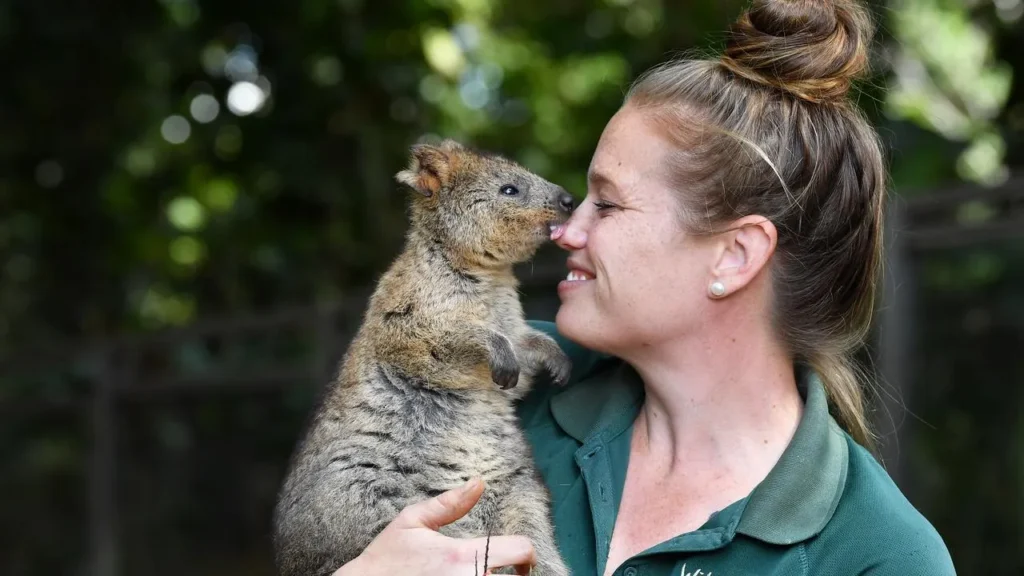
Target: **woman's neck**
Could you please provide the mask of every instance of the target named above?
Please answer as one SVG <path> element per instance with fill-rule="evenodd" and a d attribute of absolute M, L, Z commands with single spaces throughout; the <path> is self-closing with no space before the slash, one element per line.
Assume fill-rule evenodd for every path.
<path fill-rule="evenodd" d="M 633 365 L 645 383 L 646 399 L 635 426 L 634 451 L 667 478 L 706 474 L 719 479 L 728 479 L 741 485 L 760 482 L 776 462 L 790 441 L 801 417 L 803 404 L 796 385 L 792 361 L 766 330 L 758 329 L 753 322 L 732 321 L 716 323 L 719 329 L 679 341 L 669 341 L 624 358 Z"/>

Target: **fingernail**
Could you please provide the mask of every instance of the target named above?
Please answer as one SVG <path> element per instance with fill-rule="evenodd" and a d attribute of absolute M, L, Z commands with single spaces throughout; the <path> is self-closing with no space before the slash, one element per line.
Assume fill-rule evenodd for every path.
<path fill-rule="evenodd" d="M 461 493 L 466 493 L 470 491 L 475 487 L 478 480 L 476 478 L 472 478 L 462 487 Z"/>

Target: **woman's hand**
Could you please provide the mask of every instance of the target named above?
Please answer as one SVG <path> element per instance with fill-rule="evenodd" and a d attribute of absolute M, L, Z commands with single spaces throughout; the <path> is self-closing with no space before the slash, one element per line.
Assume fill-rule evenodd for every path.
<path fill-rule="evenodd" d="M 483 482 L 473 478 L 464 486 L 441 494 L 436 497 L 407 506 L 367 547 L 359 557 L 340 568 L 333 576 L 397 576 L 429 575 L 434 576 L 483 576 L 486 537 L 467 539 L 450 538 L 437 532 L 440 527 L 454 522 L 466 514 L 478 501 L 483 491 Z M 514 566 L 518 574 L 526 575 L 536 560 L 532 543 L 525 536 L 491 536 L 487 556 L 488 571 L 502 567 Z"/>

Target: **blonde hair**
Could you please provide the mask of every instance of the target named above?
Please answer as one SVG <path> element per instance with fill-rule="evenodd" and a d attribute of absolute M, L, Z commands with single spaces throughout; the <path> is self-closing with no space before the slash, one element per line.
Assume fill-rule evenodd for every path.
<path fill-rule="evenodd" d="M 737 218 L 754 214 L 768 218 L 778 229 L 778 242 L 771 269 L 774 299 L 773 322 L 795 359 L 811 366 L 823 381 L 838 421 L 858 443 L 874 449 L 874 441 L 866 414 L 863 390 L 864 377 L 852 356 L 863 343 L 872 321 L 876 285 L 881 272 L 882 230 L 886 176 L 882 148 L 874 130 L 847 95 L 854 80 L 868 69 L 868 45 L 873 31 L 869 14 L 853 0 L 756 0 L 728 31 L 726 48 L 719 58 L 688 58 L 672 60 L 648 70 L 632 85 L 625 102 L 646 111 L 675 146 L 670 172 L 679 190 L 686 190 L 679 207 L 686 228 L 696 233 L 713 233 Z"/>

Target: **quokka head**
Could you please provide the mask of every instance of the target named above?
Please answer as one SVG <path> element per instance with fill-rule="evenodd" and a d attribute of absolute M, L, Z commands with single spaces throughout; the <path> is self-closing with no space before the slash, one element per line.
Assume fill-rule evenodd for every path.
<path fill-rule="evenodd" d="M 487 267 L 506 266 L 528 260 L 550 236 L 552 227 L 567 220 L 573 208 L 573 198 L 564 188 L 549 181 L 504 157 L 473 150 L 453 140 L 445 140 L 437 145 L 419 144 L 412 147 L 409 167 L 396 174 L 396 180 L 413 188 L 412 215 L 413 226 L 428 234 L 431 239 L 458 253 L 468 261 Z"/>

